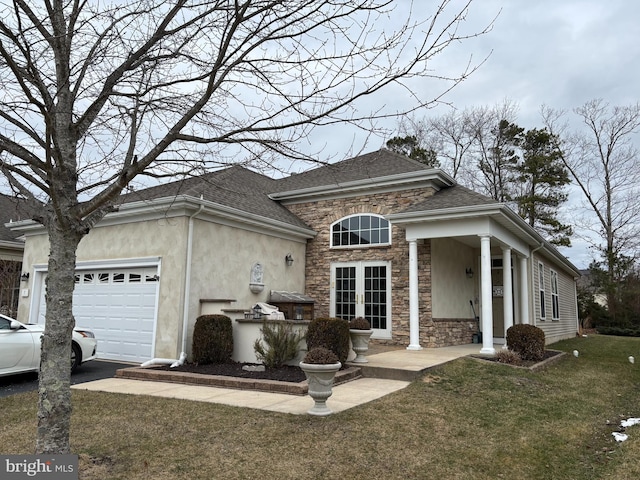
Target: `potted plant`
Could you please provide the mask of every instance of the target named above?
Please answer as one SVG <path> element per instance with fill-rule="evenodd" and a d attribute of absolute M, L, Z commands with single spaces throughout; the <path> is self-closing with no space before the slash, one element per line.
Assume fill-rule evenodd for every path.
<path fill-rule="evenodd" d="M 342 365 L 337 356 L 331 351 L 323 347 L 315 347 L 308 351 L 303 360 L 298 366 L 304 371 L 308 381 L 308 392 L 316 404 L 307 413 L 312 415 L 325 416 L 333 413 L 326 405 L 327 400 L 332 394 L 332 388 L 336 372 L 340 369 Z"/>
<path fill-rule="evenodd" d="M 369 341 L 373 331 L 370 326 L 370 324 L 364 317 L 356 317 L 349 322 L 349 333 L 352 345 L 352 348 L 356 354 L 356 358 L 351 362 L 356 363 L 368 363 L 368 361 L 364 355 L 368 350 Z"/>

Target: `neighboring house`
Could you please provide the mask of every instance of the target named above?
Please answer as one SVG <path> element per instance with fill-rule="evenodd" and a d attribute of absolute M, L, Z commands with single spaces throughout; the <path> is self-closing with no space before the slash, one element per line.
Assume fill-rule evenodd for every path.
<path fill-rule="evenodd" d="M 583 290 L 591 295 L 595 303 L 599 304 L 601 306 L 606 308 L 608 304 L 606 293 L 602 292 L 602 289 L 594 285 L 591 271 L 588 269 L 580 270 L 581 276 L 577 282 L 577 288 Z"/>
<path fill-rule="evenodd" d="M 9 196 L 0 194 L 0 313 L 10 316 L 15 317 L 17 313 L 22 272 L 22 262 L 24 246 L 24 241 L 19 238 L 20 234 L 10 229 L 6 225 L 29 217 L 23 202 Z M 28 280 L 25 275 L 24 282 Z"/>
<path fill-rule="evenodd" d="M 579 271 L 509 208 L 457 184 L 449 175 L 384 149 L 281 179 L 272 179 L 239 166 L 127 194 L 118 209 L 98 224 L 79 244 L 74 305 L 77 324 L 96 329 L 100 357 L 135 362 L 157 357 L 177 358 L 181 351 L 190 352 L 194 320 L 202 313 L 224 313 L 234 319 L 234 341 L 250 328 L 244 314 L 257 302 L 270 302 L 271 292 L 298 292 L 314 299 L 314 316 L 366 317 L 371 321 L 376 341 L 414 349 L 471 343 L 480 326 L 482 337 L 481 351 L 492 354 L 495 343 L 504 342 L 506 328 L 515 323 L 532 323 L 544 329 L 548 343 L 575 336 L 578 329 L 575 280 Z M 45 230 L 33 221 L 14 222 L 11 230 L 25 236 L 24 264 L 30 273 L 29 289 L 23 288 L 19 313 L 22 321 L 44 322 L 44 280 L 47 268 L 48 245 Z M 244 355 L 234 351 L 236 361 Z"/>

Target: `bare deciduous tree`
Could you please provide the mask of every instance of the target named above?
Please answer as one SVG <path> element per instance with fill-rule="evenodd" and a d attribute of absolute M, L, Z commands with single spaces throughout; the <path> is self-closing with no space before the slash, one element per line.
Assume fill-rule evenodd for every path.
<path fill-rule="evenodd" d="M 635 258 L 638 253 L 638 240 L 640 233 L 640 160 L 639 153 L 633 142 L 640 124 L 640 103 L 624 106 L 612 106 L 597 98 L 573 110 L 582 123 L 583 130 L 571 131 L 566 123 L 565 112 L 543 107 L 542 113 L 545 124 L 551 133 L 561 142 L 559 150 L 563 152 L 561 158 L 582 193 L 585 210 L 591 214 L 583 218 L 579 226 L 595 234 L 594 246 L 601 254 L 608 280 L 605 286 L 611 313 L 615 316 L 616 294 L 617 264 L 627 258 Z M 587 237 L 591 242 L 593 237 Z"/>
<path fill-rule="evenodd" d="M 364 128 L 376 119 L 423 107 L 440 95 L 412 85 L 412 78 L 448 80 L 446 90 L 472 72 L 473 66 L 449 78 L 432 72 L 430 61 L 452 44 L 484 32 L 464 32 L 464 21 L 472 0 L 457 2 L 443 0 L 432 7 L 388 0 L 315 0 L 297 1 L 267 0 L 153 1 L 83 2 L 48 0 L 41 2 L 1 1 L 0 34 L 0 169 L 14 193 L 28 199 L 40 213 L 37 219 L 48 231 L 50 249 L 46 290 L 47 318 L 42 344 L 36 453 L 68 453 L 71 411 L 69 359 L 73 326 L 72 303 L 77 245 L 93 226 L 114 208 L 122 191 L 139 175 L 168 175 L 232 163 L 268 164 L 275 158 L 309 158 L 296 148 L 296 141 L 306 138 L 312 128 L 347 122 Z M 391 85 L 410 95 L 412 106 L 391 112 L 380 105 L 366 111 L 363 99 Z"/>

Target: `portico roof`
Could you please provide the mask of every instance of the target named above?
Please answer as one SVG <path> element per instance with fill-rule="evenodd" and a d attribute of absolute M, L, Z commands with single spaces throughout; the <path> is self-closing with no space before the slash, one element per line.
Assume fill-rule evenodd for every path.
<path fill-rule="evenodd" d="M 408 207 L 404 211 L 386 216 L 387 219 L 395 224 L 407 228 L 407 237 L 423 230 L 418 227 L 428 225 L 429 235 L 458 237 L 459 241 L 479 248 L 479 236 L 484 235 L 494 236 L 500 244 L 514 248 L 522 255 L 528 256 L 530 248 L 541 250 L 558 261 L 576 277 L 580 275 L 579 270 L 563 255 L 521 217 L 505 204 L 457 184 L 437 191 L 434 195 Z M 484 220 L 484 223 L 472 223 L 471 219 Z M 467 225 L 467 228 L 460 228 L 460 225 Z M 527 248 L 519 245 L 525 243 Z"/>

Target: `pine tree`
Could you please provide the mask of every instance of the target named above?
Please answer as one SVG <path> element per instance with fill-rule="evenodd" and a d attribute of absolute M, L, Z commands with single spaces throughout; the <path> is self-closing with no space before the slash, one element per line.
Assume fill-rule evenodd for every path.
<path fill-rule="evenodd" d="M 522 159 L 514 168 L 520 190 L 512 199 L 517 203 L 518 213 L 533 227 L 540 229 L 552 244 L 563 246 L 570 246 L 570 237 L 573 233 L 570 225 L 563 224 L 558 218 L 558 207 L 568 199 L 564 187 L 570 183 L 569 175 L 561 160 L 561 153 L 557 147 L 557 143 L 546 129 L 534 129 L 526 131 L 521 143 Z"/>
<path fill-rule="evenodd" d="M 485 179 L 485 184 L 491 197 L 500 202 L 507 202 L 513 195 L 510 190 L 513 186 L 514 170 L 519 158 L 517 149 L 521 142 L 521 137 L 524 129 L 503 119 L 498 124 L 495 128 L 491 130 L 492 143 L 491 147 L 480 146 L 481 157 L 478 163 L 479 169 Z"/>
<path fill-rule="evenodd" d="M 420 146 L 416 136 L 409 135 L 404 137 L 394 137 L 386 142 L 387 148 L 392 151 L 409 157 L 433 168 L 438 168 L 440 165 L 435 151 L 431 149 L 426 149 Z"/>

